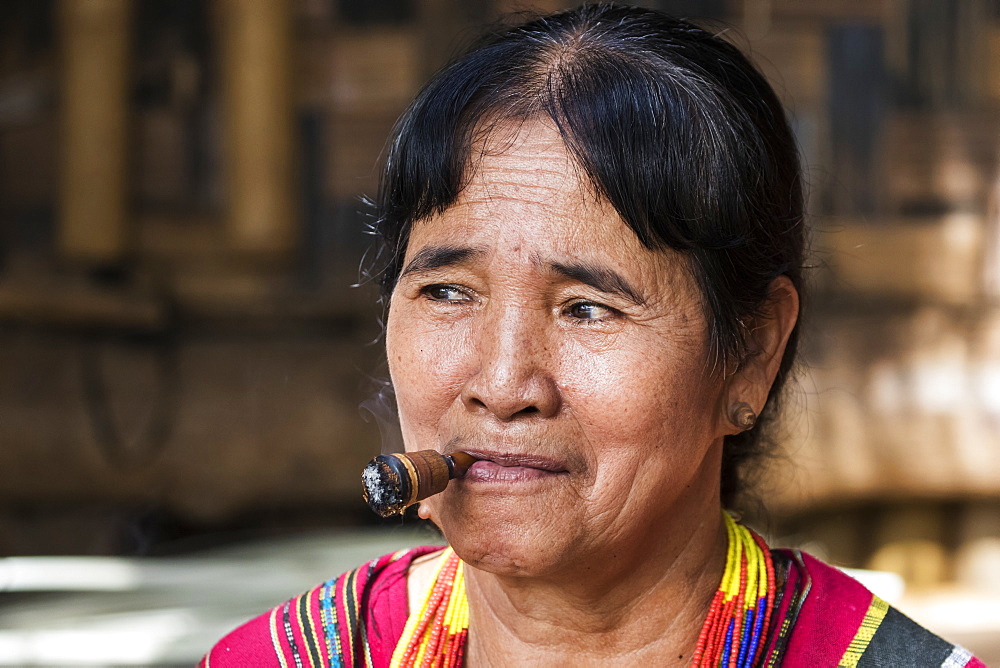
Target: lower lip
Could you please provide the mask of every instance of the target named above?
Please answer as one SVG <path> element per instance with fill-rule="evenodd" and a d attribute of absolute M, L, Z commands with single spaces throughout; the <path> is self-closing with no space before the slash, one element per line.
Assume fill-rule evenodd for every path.
<path fill-rule="evenodd" d="M 470 467 L 462 479 L 469 482 L 502 483 L 514 483 L 545 479 L 560 475 L 565 472 L 556 472 L 524 466 L 504 466 L 488 460 L 479 460 Z"/>

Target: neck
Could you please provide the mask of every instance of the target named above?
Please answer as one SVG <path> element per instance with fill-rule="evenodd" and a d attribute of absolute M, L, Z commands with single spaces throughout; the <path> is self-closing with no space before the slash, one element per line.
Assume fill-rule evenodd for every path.
<path fill-rule="evenodd" d="M 697 502 L 689 498 L 685 508 L 674 508 L 664 526 L 648 527 L 644 535 L 621 541 L 623 545 L 640 546 L 628 554 L 595 554 L 569 565 L 555 577 L 535 578 L 500 576 L 468 566 L 466 574 L 472 633 L 469 639 L 468 666 L 492 666 L 494 657 L 503 657 L 502 665 L 607 664 L 608 660 L 627 657 L 629 663 L 647 659 L 656 665 L 689 664 L 713 595 L 718 588 L 725 561 L 726 537 L 717 496 Z"/>

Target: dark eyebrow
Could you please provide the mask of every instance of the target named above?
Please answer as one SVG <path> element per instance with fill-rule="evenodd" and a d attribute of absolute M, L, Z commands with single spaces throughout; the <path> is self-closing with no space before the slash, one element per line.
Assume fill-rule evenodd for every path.
<path fill-rule="evenodd" d="M 426 246 L 418 251 L 401 273 L 400 278 L 411 273 L 430 270 L 460 264 L 473 257 L 483 254 L 485 250 L 472 247 L 444 246 Z"/>
<path fill-rule="evenodd" d="M 622 275 L 611 269 L 581 262 L 576 262 L 567 264 L 554 262 L 550 264 L 551 269 L 557 273 L 590 286 L 602 292 L 617 295 L 627 299 L 638 305 L 646 304 L 646 300 Z"/>

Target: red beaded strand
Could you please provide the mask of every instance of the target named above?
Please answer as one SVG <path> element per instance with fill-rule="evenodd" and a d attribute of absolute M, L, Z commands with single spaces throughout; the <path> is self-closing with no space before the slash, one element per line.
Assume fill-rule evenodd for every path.
<path fill-rule="evenodd" d="M 436 577 L 430 594 L 418 614 L 409 619 L 401 641 L 407 639 L 402 654 L 398 646 L 392 658 L 392 665 L 410 667 L 418 665 L 422 667 L 439 666 L 450 668 L 459 668 L 462 661 L 466 628 L 451 628 L 456 622 L 467 625 L 467 613 L 462 620 L 449 618 L 449 613 L 461 618 L 466 610 L 461 610 L 455 615 L 455 607 L 467 608 L 463 586 L 456 586 L 461 577 L 459 571 L 461 561 L 450 549 L 443 557 L 445 561 Z M 455 599 L 456 593 L 462 598 L 461 602 Z"/>

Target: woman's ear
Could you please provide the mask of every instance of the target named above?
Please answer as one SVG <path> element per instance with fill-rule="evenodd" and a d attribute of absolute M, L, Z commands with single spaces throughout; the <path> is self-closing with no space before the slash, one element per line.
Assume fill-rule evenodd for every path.
<path fill-rule="evenodd" d="M 748 405 L 756 416 L 761 413 L 781 363 L 787 343 L 797 321 L 799 312 L 799 298 L 798 291 L 787 276 L 781 275 L 770 283 L 768 298 L 760 314 L 748 323 L 749 333 L 749 355 L 734 373 L 728 382 L 724 419 L 727 424 L 727 433 L 735 434 L 747 429 L 733 414 L 739 412 L 741 403 Z"/>

